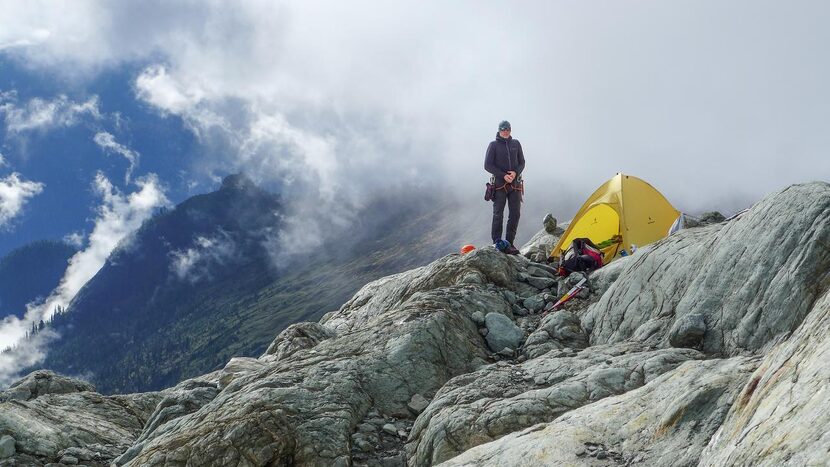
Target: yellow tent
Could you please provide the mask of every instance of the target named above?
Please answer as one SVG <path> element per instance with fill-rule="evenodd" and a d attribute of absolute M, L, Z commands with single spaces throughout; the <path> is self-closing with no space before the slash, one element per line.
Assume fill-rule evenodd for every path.
<path fill-rule="evenodd" d="M 618 173 L 595 191 L 581 207 L 551 253 L 551 257 L 559 257 L 571 244 L 574 239 L 583 237 L 588 238 L 602 249 L 606 264 L 618 256 L 623 249 L 631 253 L 632 244 L 638 247 L 652 243 L 666 236 L 670 227 L 680 214 L 659 191 L 646 182 L 636 177 Z"/>

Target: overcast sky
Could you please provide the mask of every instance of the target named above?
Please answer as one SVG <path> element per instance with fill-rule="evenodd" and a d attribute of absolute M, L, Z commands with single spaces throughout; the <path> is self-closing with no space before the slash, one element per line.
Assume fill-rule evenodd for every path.
<path fill-rule="evenodd" d="M 481 168 L 484 150 L 501 118 L 510 120 L 526 151 L 529 193 L 579 200 L 618 171 L 640 176 L 653 184 L 680 208 L 692 212 L 713 208 L 733 209 L 792 183 L 830 178 L 830 100 L 827 46 L 830 42 L 830 6 L 827 2 L 733 1 L 462 2 L 167 1 L 71 2 L 4 1 L 0 25 L 0 50 L 31 69 L 63 73 L 77 84 L 113 67 L 140 62 L 142 68 L 131 77 L 137 98 L 161 113 L 181 116 L 205 146 L 203 159 L 194 165 L 192 177 L 198 182 L 230 170 L 247 169 L 260 177 L 311 177 L 323 198 L 338 190 L 356 190 L 343 182 L 371 176 L 375 187 L 395 186 L 403 178 L 414 177 L 457 186 L 477 197 L 486 177 Z M 545 203 L 530 196 L 527 203 Z"/>

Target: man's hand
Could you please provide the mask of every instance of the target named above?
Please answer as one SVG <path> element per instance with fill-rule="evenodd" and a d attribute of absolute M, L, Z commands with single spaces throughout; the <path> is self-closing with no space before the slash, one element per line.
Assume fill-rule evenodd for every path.
<path fill-rule="evenodd" d="M 512 183 L 514 180 L 516 176 L 516 172 L 514 171 L 510 171 L 504 176 L 504 180 L 508 183 Z"/>

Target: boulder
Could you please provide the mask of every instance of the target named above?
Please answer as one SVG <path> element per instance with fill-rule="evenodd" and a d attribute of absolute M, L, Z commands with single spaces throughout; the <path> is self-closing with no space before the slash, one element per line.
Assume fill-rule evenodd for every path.
<path fill-rule="evenodd" d="M 561 349 L 566 347 L 574 349 L 582 349 L 588 346 L 588 335 L 582 327 L 580 320 L 573 312 L 562 310 L 557 310 L 543 318 L 538 328 L 530 334 L 525 345 L 525 354 L 530 358 L 538 357 L 553 349 Z"/>
<path fill-rule="evenodd" d="M 418 292 L 457 285 L 457 280 L 471 270 L 476 270 L 482 273 L 489 283 L 515 292 L 519 286 L 516 279 L 520 272 L 520 266 L 513 255 L 506 255 L 489 248 L 475 250 L 465 255 L 450 255 L 426 266 L 383 278 L 368 284 L 362 288 L 335 314 L 326 321 L 325 326 L 337 332 L 347 332 L 364 329 L 372 322 L 388 311 L 394 305 L 404 303 Z M 481 312 L 499 311 L 482 309 Z"/>
<path fill-rule="evenodd" d="M 697 348 L 701 345 L 707 328 L 704 315 L 697 313 L 691 313 L 676 320 L 669 332 L 669 344 L 674 347 Z"/>
<path fill-rule="evenodd" d="M 580 272 L 573 272 L 566 277 L 557 279 L 556 288 L 556 296 L 561 297 L 571 290 L 575 286 L 583 279 L 587 279 L 589 276 Z M 586 289 L 589 289 L 591 285 L 591 282 L 586 280 Z"/>
<path fill-rule="evenodd" d="M 527 281 L 530 285 L 540 290 L 550 288 L 556 286 L 557 280 L 553 278 L 547 277 L 528 276 Z"/>
<path fill-rule="evenodd" d="M 164 397 L 159 393 L 149 393 L 125 395 L 105 396 L 89 391 L 54 394 L 37 393 L 37 397 L 26 401 L 16 400 L 0 403 L 0 433 L 10 433 L 16 441 L 16 464 L 31 464 L 33 459 L 40 459 L 40 463 L 55 462 L 65 455 L 107 464 L 129 448 L 138 437 L 156 405 Z M 83 457 L 85 452 L 88 459 Z"/>
<path fill-rule="evenodd" d="M 543 220 L 544 230 L 548 233 L 553 235 L 557 234 L 557 220 L 552 214 L 549 213 L 545 215 Z"/>
<path fill-rule="evenodd" d="M 565 231 L 557 226 L 556 220 L 551 214 L 547 214 L 543 221 L 543 228 L 538 232 L 525 244 L 520 249 L 520 254 L 525 257 L 530 259 L 535 262 L 541 263 L 545 262 L 553 249 L 558 242 L 560 237 Z"/>
<path fill-rule="evenodd" d="M 552 266 L 544 264 L 532 263 L 527 266 L 527 272 L 532 276 L 554 279 L 558 278 L 558 274 L 557 269 Z"/>
<path fill-rule="evenodd" d="M 758 358 L 737 357 L 725 360 L 689 361 L 660 376 L 646 385 L 574 410 L 552 421 L 514 432 L 489 443 L 479 445 L 447 461 L 443 466 L 491 465 L 510 466 L 543 465 L 586 465 L 586 454 L 604 452 L 606 457 L 616 459 L 610 465 L 697 465 L 701 453 L 722 422 L 741 388 L 758 364 Z"/>
<path fill-rule="evenodd" d="M 524 300 L 523 303 L 524 308 L 534 313 L 540 311 L 544 307 L 545 303 L 544 297 L 540 295 L 535 295 Z"/>
<path fill-rule="evenodd" d="M 79 463 L 79 459 L 75 457 L 69 455 L 65 455 L 60 458 L 59 464 L 70 465 L 76 465 Z"/>
<path fill-rule="evenodd" d="M 429 402 L 428 400 L 424 398 L 421 394 L 414 394 L 407 406 L 411 409 L 414 413 L 419 414 L 428 406 Z"/>
<path fill-rule="evenodd" d="M 516 366 L 499 363 L 485 367 L 472 374 L 460 376 L 449 381 L 435 397 L 429 407 L 417 419 L 406 448 L 411 465 L 420 466 L 435 465 L 452 458 L 476 446 L 537 424 L 551 421 L 573 410 L 612 395 L 622 394 L 649 383 L 686 361 L 702 357 L 701 353 L 686 349 L 672 349 L 642 352 L 636 343 L 623 346 L 604 346 L 587 349 L 579 353 L 548 354 L 545 359 L 531 360 Z M 555 465 L 557 462 L 538 463 L 530 462 L 525 458 L 525 464 L 506 462 L 512 465 Z M 485 465 L 503 465 L 499 460 Z M 468 465 L 481 465 L 480 459 Z M 549 443 L 555 443 L 556 437 L 552 437 Z"/>
<path fill-rule="evenodd" d="M 295 353 L 300 350 L 308 349 L 312 348 L 324 340 L 333 337 L 336 333 L 331 329 L 319 323 L 302 322 L 291 325 L 281 332 L 269 346 L 264 355 L 273 355 L 276 360 L 280 360 Z"/>
<path fill-rule="evenodd" d="M 3 459 L 11 457 L 16 453 L 15 444 L 15 439 L 9 435 L 5 435 L 0 438 L 0 459 Z"/>
<path fill-rule="evenodd" d="M 485 320 L 488 331 L 486 338 L 488 347 L 494 352 L 498 352 L 507 347 L 513 349 L 518 348 L 524 335 L 521 329 L 509 318 L 499 313 L 495 313 L 491 312 L 486 315 Z"/>
<path fill-rule="evenodd" d="M 164 398 L 159 402 L 154 411 L 150 416 L 141 433 L 129 449 L 115 460 L 115 464 L 122 465 L 129 461 L 143 449 L 145 441 L 160 427 L 168 423 L 172 423 L 181 417 L 192 413 L 201 408 L 216 397 L 219 392 L 216 384 L 198 380 L 188 380 L 167 391 Z"/>
<path fill-rule="evenodd" d="M 34 399 L 47 394 L 67 394 L 77 392 L 90 391 L 95 392 L 95 387 L 91 384 L 82 380 L 59 375 L 49 370 L 38 370 L 29 374 L 11 385 L 7 390 L 0 394 L 0 401 L 5 400 L 19 400 L 26 401 Z"/>
<path fill-rule="evenodd" d="M 704 212 L 706 213 L 701 214 L 700 219 L 701 224 L 704 225 L 723 222 L 726 219 L 724 215 L 717 211 Z"/>

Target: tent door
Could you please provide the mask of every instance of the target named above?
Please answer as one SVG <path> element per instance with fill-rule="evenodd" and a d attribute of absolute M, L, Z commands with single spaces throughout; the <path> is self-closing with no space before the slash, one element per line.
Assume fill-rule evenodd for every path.
<path fill-rule="evenodd" d="M 567 248 L 575 238 L 588 238 L 597 245 L 619 235 L 620 235 L 620 219 L 616 210 L 607 204 L 598 204 L 593 206 L 578 220 L 571 227 L 568 237 L 564 243 L 562 243 L 563 248 Z M 603 249 L 604 258 L 603 259 L 604 263 L 609 263 L 616 253 L 617 249 L 616 245 Z"/>

